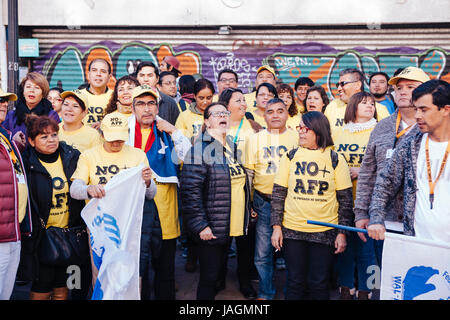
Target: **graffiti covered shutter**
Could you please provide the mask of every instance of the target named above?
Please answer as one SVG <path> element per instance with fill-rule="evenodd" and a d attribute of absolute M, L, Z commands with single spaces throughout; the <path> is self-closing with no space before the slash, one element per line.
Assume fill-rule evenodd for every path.
<path fill-rule="evenodd" d="M 293 85 L 298 76 L 307 76 L 326 89 L 331 97 L 334 92 L 339 70 L 350 67 L 356 67 L 368 74 L 375 71 L 384 71 L 391 76 L 397 68 L 412 65 L 423 68 L 432 78 L 439 77 L 450 81 L 450 28 L 399 28 L 377 29 L 377 26 L 346 28 L 282 28 L 258 29 L 234 27 L 230 35 L 217 35 L 217 29 L 189 28 L 171 28 L 165 29 L 147 28 L 84 28 L 79 29 L 55 28 L 32 28 L 32 36 L 39 39 L 41 51 L 40 57 L 33 60 L 33 69 L 46 75 L 51 86 L 61 85 L 65 90 L 76 88 L 85 81 L 87 62 L 94 57 L 102 57 L 112 62 L 114 78 L 109 85 L 122 76 L 133 72 L 138 62 L 148 60 L 158 63 L 167 55 L 175 55 L 181 62 L 181 70 L 183 74 L 192 74 L 199 73 L 216 83 L 218 74 L 223 69 L 230 68 L 236 71 L 239 76 L 239 86 L 246 91 L 251 91 L 254 84 L 256 70 L 262 64 L 269 64 L 274 67 L 280 80 Z"/>

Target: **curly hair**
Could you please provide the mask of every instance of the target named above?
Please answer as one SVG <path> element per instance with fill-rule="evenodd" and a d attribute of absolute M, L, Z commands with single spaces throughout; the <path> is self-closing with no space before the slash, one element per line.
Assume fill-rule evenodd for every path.
<path fill-rule="evenodd" d="M 288 112 L 290 117 L 292 117 L 298 114 L 298 110 L 295 101 L 294 92 L 291 86 L 287 84 L 283 83 L 277 86 L 277 92 L 279 96 L 282 93 L 289 93 L 291 97 L 292 102 L 291 103 L 288 107 Z"/>
<path fill-rule="evenodd" d="M 120 79 L 116 81 L 113 93 L 111 96 L 110 100 L 106 108 L 105 107 L 104 115 L 106 115 L 113 112 L 117 110 L 118 95 L 117 90 L 118 86 L 124 82 L 133 83 L 137 86 L 139 86 L 140 85 L 138 81 L 135 77 L 130 75 L 127 75 L 120 78 Z"/>

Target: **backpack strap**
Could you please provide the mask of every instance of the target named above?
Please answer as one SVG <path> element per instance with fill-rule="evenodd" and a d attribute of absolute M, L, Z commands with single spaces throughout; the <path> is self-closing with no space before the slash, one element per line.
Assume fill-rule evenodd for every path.
<path fill-rule="evenodd" d="M 180 99 L 179 102 L 180 107 L 182 110 L 183 111 L 187 110 L 186 109 L 186 103 L 184 99 Z"/>
<path fill-rule="evenodd" d="M 287 154 L 288 159 L 291 161 L 292 161 L 293 157 L 294 157 L 296 152 L 297 152 L 298 148 L 293 148 L 295 149 L 291 149 Z"/>
<path fill-rule="evenodd" d="M 330 153 L 332 164 L 333 169 L 336 169 L 337 165 L 338 165 L 339 161 L 338 153 L 331 149 L 330 148 Z"/>

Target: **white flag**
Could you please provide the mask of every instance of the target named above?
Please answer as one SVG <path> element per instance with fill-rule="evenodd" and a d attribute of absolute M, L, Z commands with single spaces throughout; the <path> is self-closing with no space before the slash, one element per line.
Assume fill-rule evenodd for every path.
<path fill-rule="evenodd" d="M 140 300 L 139 285 L 139 263 L 141 230 L 145 191 L 145 185 L 142 175 L 143 165 L 137 167 L 121 171 L 110 180 L 105 186 L 105 197 L 92 199 L 82 211 L 81 215 L 90 231 L 90 240 L 94 263 L 99 271 L 92 296 L 93 300 Z"/>
<path fill-rule="evenodd" d="M 450 244 L 441 242 L 390 233 L 385 233 L 385 239 L 383 249 L 380 300 L 450 300 Z"/>

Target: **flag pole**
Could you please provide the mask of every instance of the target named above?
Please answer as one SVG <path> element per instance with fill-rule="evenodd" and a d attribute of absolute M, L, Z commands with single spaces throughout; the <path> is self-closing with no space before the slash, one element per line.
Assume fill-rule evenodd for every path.
<path fill-rule="evenodd" d="M 366 234 L 368 234 L 368 231 L 365 229 L 358 228 L 347 226 L 340 225 L 329 223 L 312 220 L 307 220 L 308 225 L 309 224 L 312 224 L 330 227 L 344 230 L 348 231 L 359 232 Z"/>

